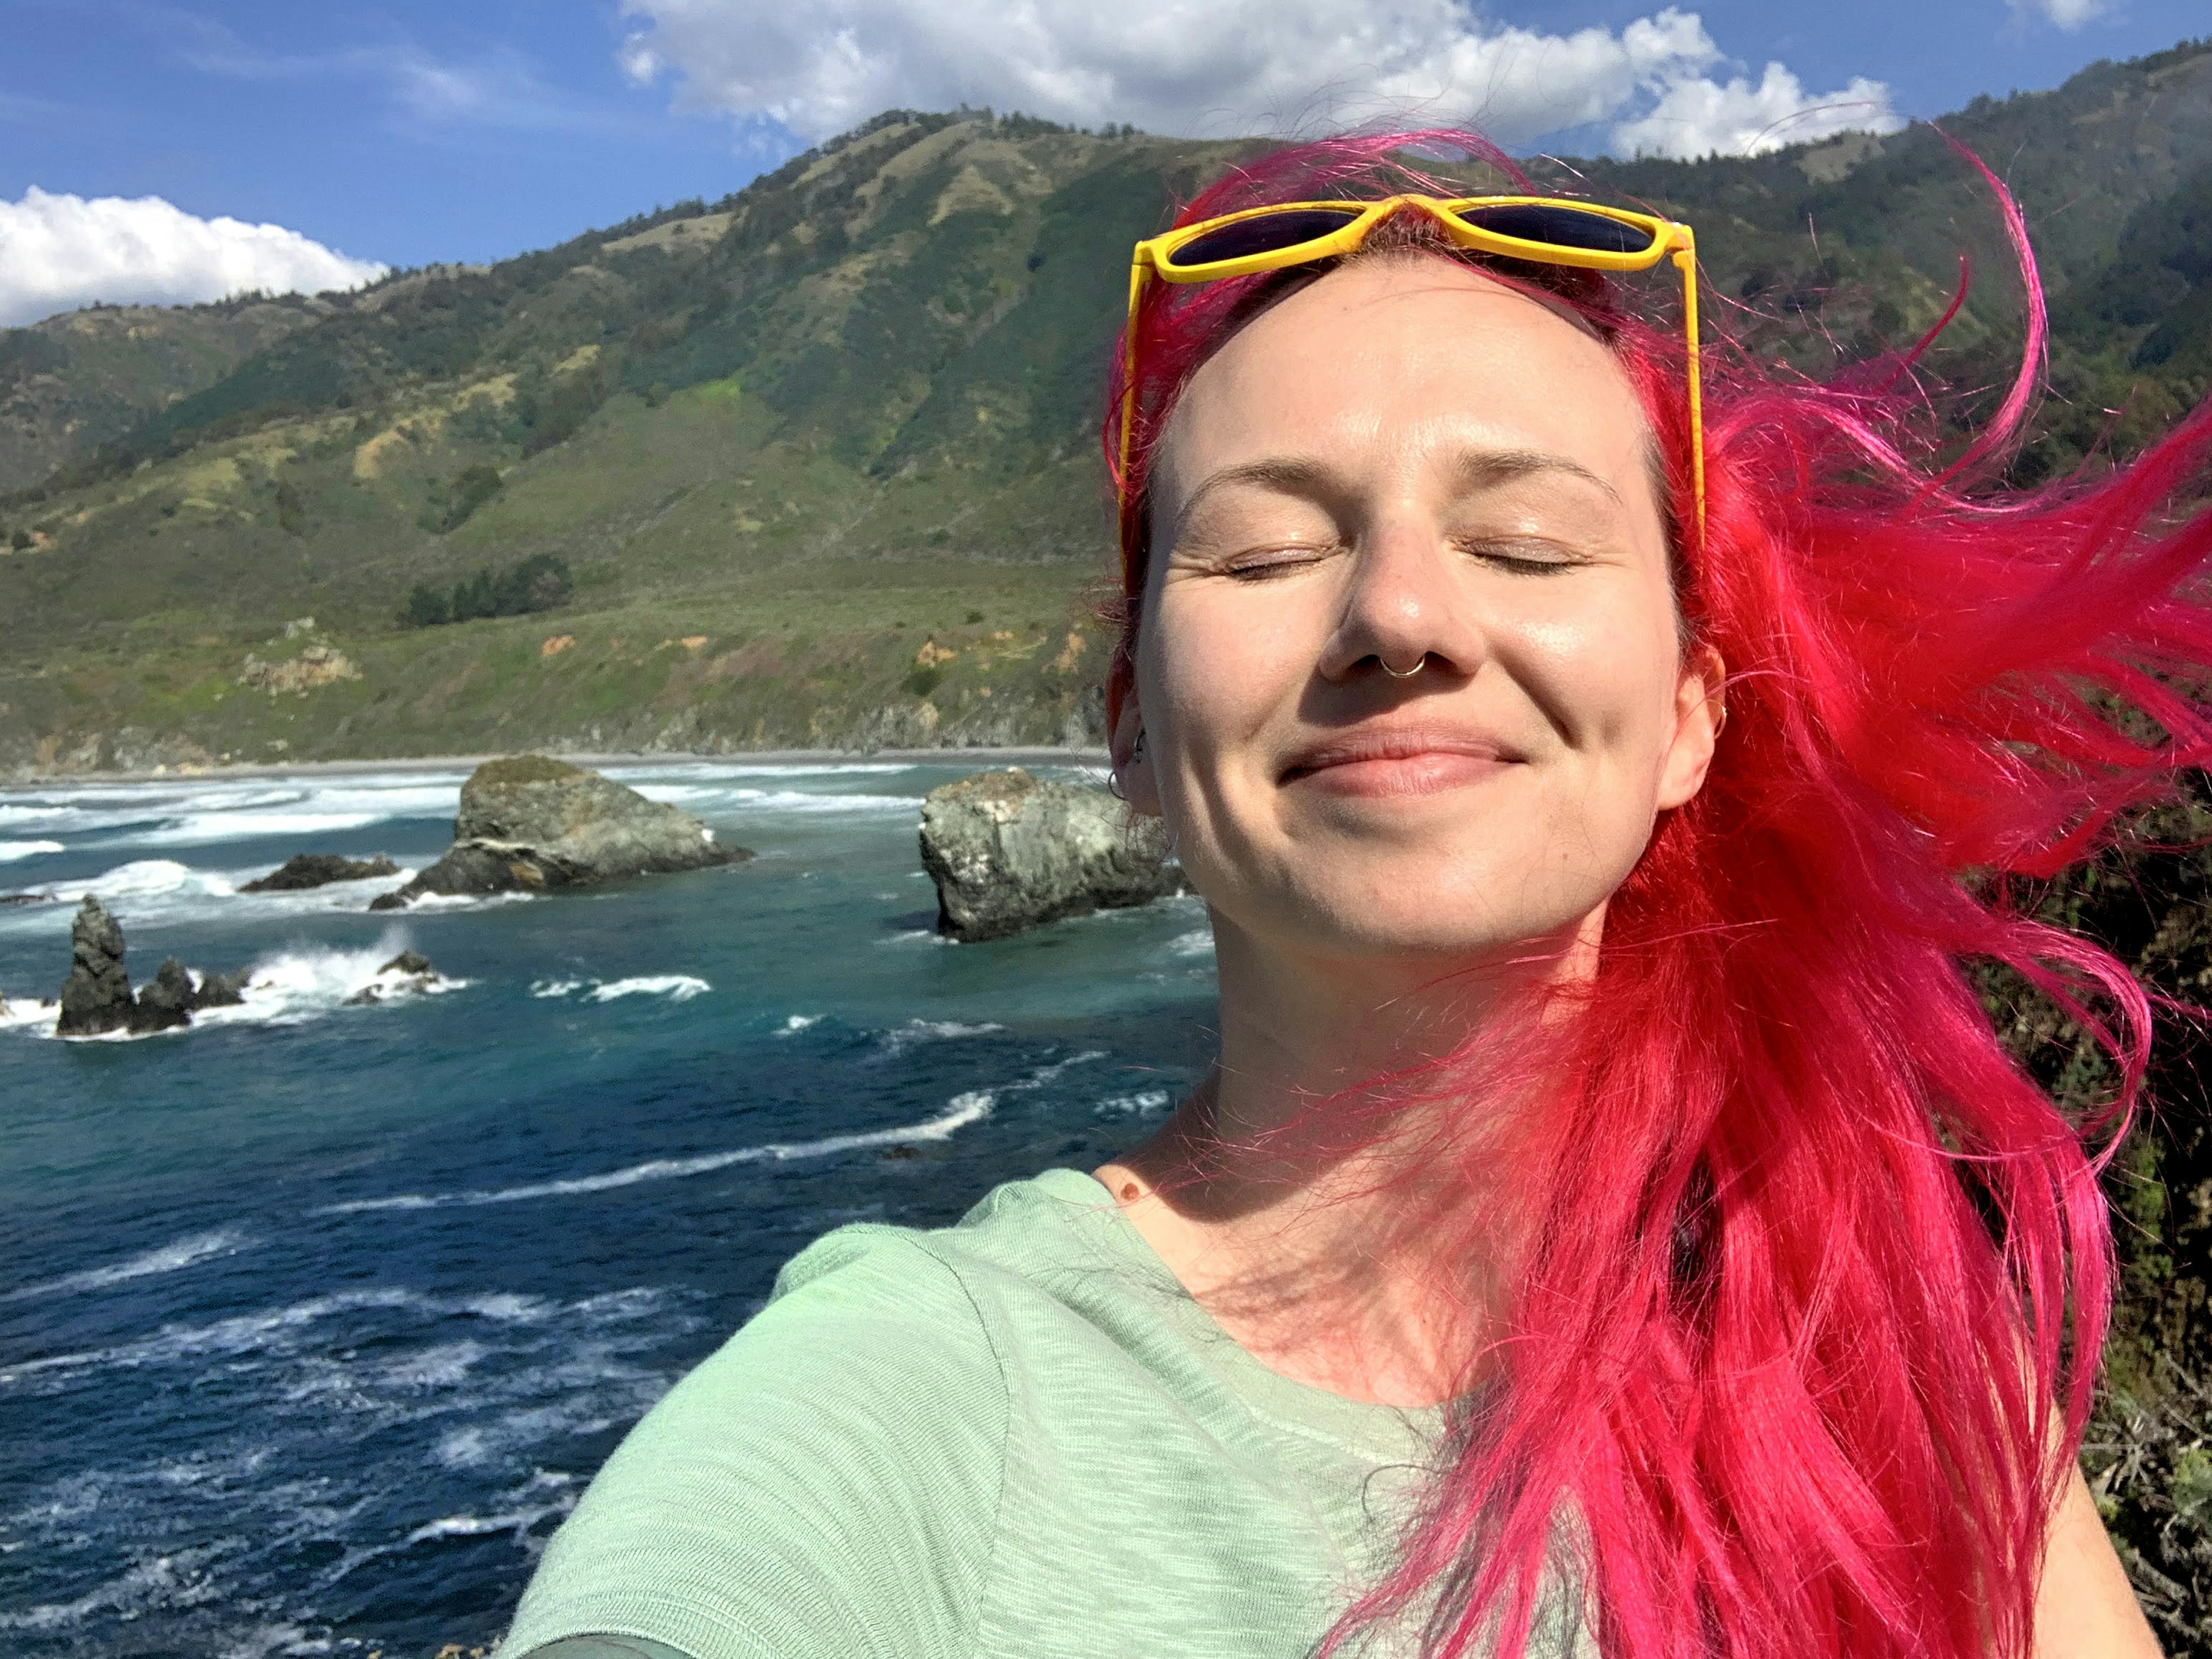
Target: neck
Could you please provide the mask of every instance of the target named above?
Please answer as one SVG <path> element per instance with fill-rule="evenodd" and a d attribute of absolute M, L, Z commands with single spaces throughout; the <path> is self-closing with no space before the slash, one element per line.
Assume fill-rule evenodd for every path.
<path fill-rule="evenodd" d="M 1428 1405 L 1449 1395 L 1498 1315 L 1498 1287 L 1510 1243 L 1496 1220 L 1504 1195 L 1480 1153 L 1486 1115 L 1504 1111 L 1510 1085 L 1466 1059 L 1529 1017 L 1533 992 L 1589 967 L 1599 918 L 1559 943 L 1534 942 L 1486 960 L 1317 958 L 1255 937 L 1214 915 L 1222 1017 L 1219 1058 L 1203 1082 L 1152 1138 L 1097 1171 L 1143 1234 L 1209 1313 L 1259 1358 L 1285 1374 L 1351 1396 L 1404 1405 Z"/>

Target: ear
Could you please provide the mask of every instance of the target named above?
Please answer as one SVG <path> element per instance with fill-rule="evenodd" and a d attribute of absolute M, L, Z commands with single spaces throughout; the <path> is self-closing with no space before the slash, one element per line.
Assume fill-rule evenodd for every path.
<path fill-rule="evenodd" d="M 1656 804 L 1662 811 L 1681 806 L 1695 797 L 1706 778 L 1721 730 L 1725 723 L 1725 665 L 1719 653 L 1710 646 L 1701 646 L 1686 653 L 1675 689 L 1674 735 L 1662 762 Z"/>
<path fill-rule="evenodd" d="M 1133 815 L 1154 818 L 1162 816 L 1152 741 L 1146 737 L 1141 703 L 1132 678 L 1123 684 L 1109 741 L 1110 760 L 1121 784 L 1121 793 Z"/>

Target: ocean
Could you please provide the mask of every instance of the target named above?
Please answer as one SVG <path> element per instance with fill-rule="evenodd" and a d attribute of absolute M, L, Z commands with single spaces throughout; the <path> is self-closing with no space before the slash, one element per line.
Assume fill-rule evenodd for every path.
<path fill-rule="evenodd" d="M 764 1302 L 778 1267 L 812 1238 L 850 1220 L 947 1224 L 994 1186 L 1057 1164 L 1088 1170 L 1149 1132 L 1203 1066 L 1216 1002 L 1205 914 L 1188 898 L 1067 921 L 987 945 L 940 941 L 915 836 L 925 791 L 987 763 L 637 763 L 601 769 L 760 854 L 747 864 L 578 893 L 368 915 L 366 902 L 401 878 L 258 896 L 236 889 L 300 851 L 389 854 L 411 872 L 447 845 L 463 771 L 409 768 L 0 790 L 0 890 L 61 896 L 0 911 L 0 1652 L 15 1659 L 467 1652 L 499 1635 L 544 1542 L 629 1425 Z M 48 1007 L 68 967 L 75 896 L 98 892 L 125 927 L 136 983 L 172 953 L 198 970 L 258 969 L 246 1006 L 202 1015 L 192 1029 L 129 1040 L 58 1041 Z M 400 948 L 427 954 L 446 981 L 437 994 L 345 1003 Z"/>

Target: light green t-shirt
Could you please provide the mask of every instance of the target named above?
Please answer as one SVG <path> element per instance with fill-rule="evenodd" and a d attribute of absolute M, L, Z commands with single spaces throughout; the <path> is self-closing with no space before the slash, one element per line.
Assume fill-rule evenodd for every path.
<path fill-rule="evenodd" d="M 824 1235 L 784 1267 L 768 1305 L 673 1389 L 624 1439 L 549 1546 L 498 1656 L 515 1659 L 560 1640 L 559 1659 L 675 1653 L 688 1659 L 1058 1659 L 1058 1656 L 1288 1659 L 1307 1653 L 1358 1589 L 1381 1572 L 1444 1430 L 1443 1412 L 1362 1403 L 1281 1376 L 1243 1350 L 1188 1295 L 1094 1176 L 1059 1167 L 996 1188 L 953 1227 L 927 1231 L 857 1223 Z M 1530 1650 L 1531 1659 L 1595 1650 L 1562 1599 Z M 1364 1650 L 1412 1652 L 1410 1639 L 1384 1637 Z"/>

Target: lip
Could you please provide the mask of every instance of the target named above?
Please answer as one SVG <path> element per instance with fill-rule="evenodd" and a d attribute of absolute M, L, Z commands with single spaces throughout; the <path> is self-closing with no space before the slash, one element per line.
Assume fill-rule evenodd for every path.
<path fill-rule="evenodd" d="M 1481 781 L 1527 760 L 1518 750 L 1486 734 L 1462 732 L 1380 730 L 1342 732 L 1295 755 L 1279 776 L 1282 785 L 1300 784 L 1332 794 L 1369 797 L 1430 795 Z"/>

